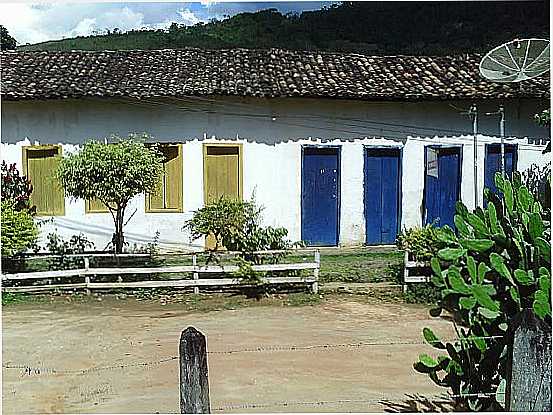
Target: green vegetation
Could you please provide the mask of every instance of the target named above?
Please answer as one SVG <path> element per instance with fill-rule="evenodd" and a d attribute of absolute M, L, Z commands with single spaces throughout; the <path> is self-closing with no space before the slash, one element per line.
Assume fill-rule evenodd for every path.
<path fill-rule="evenodd" d="M 10 200 L 15 210 L 20 211 L 24 210 L 27 211 L 31 214 L 35 214 L 37 208 L 31 204 L 30 197 L 33 190 L 32 184 L 26 176 L 22 176 L 16 167 L 15 163 L 8 165 L 3 159 L 1 167 L 1 199 L 4 201 Z"/>
<path fill-rule="evenodd" d="M 441 290 L 437 287 L 432 284 L 425 282 L 420 283 L 409 283 L 407 286 L 407 290 L 404 294 L 405 302 L 412 304 L 436 304 L 442 298 Z"/>
<path fill-rule="evenodd" d="M 8 166 L 4 160 L 1 166 L 1 237 L 1 255 L 6 262 L 12 262 L 11 257 L 23 252 L 35 245 L 38 238 L 38 228 L 33 219 L 36 208 L 31 205 L 30 198 L 32 187 L 29 180 L 25 176 L 21 176 L 14 163 Z"/>
<path fill-rule="evenodd" d="M 439 237 L 446 245 L 431 262 L 434 273 L 432 282 L 443 291 L 438 308 L 431 311 L 431 315 L 437 316 L 444 308 L 454 312 L 463 327 L 454 326 L 462 342 L 444 344 L 430 329 L 424 328 L 423 335 L 427 342 L 438 349 L 447 351 L 448 355 L 440 355 L 436 359 L 425 354 L 414 364 L 415 369 L 428 375 L 438 385 L 452 389 L 453 394 L 494 393 L 505 385 L 507 365 L 507 334 L 514 317 L 523 309 L 532 308 L 537 316 L 551 325 L 551 279 L 550 275 L 551 259 L 551 228 L 550 215 L 523 184 L 519 173 L 514 173 L 512 182 L 497 173 L 494 180 L 501 196 L 495 195 L 486 188 L 485 195 L 488 202 L 486 209 L 478 208 L 472 213 L 460 202 L 457 206 L 457 213 L 454 218 L 458 235 L 446 226 L 439 230 Z M 473 411 L 502 410 L 500 397 L 487 396 L 459 399 L 460 403 L 466 404 Z"/>
<path fill-rule="evenodd" d="M 174 24 L 167 30 L 135 30 L 125 33 L 115 31 L 104 35 L 81 37 L 21 46 L 22 50 L 115 50 L 179 48 L 189 47 L 210 48 L 279 48 L 305 50 L 349 51 L 384 55 L 389 54 L 409 54 L 438 55 L 460 53 L 486 52 L 492 47 L 517 37 L 549 37 L 549 11 L 548 2 L 511 2 L 507 7 L 502 2 L 432 2 L 428 3 L 396 2 L 345 2 L 315 11 L 283 15 L 273 8 L 253 13 L 242 13 L 220 21 L 216 20 L 187 27 Z"/>
<path fill-rule="evenodd" d="M 230 251 L 241 252 L 244 259 L 258 264 L 265 258 L 254 254 L 255 251 L 268 250 L 285 250 L 295 245 L 285 238 L 289 232 L 283 227 L 276 228 L 269 226 L 265 227 L 261 225 L 261 213 L 263 208 L 257 206 L 254 200 L 244 201 L 222 196 L 217 200 L 195 211 L 192 218 L 185 222 L 183 229 L 190 231 L 192 241 L 202 237 L 211 237 L 214 242 L 211 251 L 216 251 L 223 247 Z"/>
<path fill-rule="evenodd" d="M 391 251 L 379 252 L 369 248 L 357 248 L 353 249 L 328 250 L 321 254 L 321 266 L 319 276 L 321 282 L 334 282 L 357 283 L 395 281 L 395 275 L 399 272 L 399 268 L 403 262 L 403 256 L 401 252 L 395 250 Z"/>
<path fill-rule="evenodd" d="M 416 261 L 428 261 L 437 254 L 438 250 L 443 247 L 443 243 L 438 238 L 439 229 L 431 225 L 427 225 L 422 228 L 418 227 L 414 227 L 403 231 L 398 235 L 397 242 L 398 249 L 409 251 Z"/>
<path fill-rule="evenodd" d="M 104 144 L 97 141 L 88 141 L 79 152 L 64 157 L 59 166 L 57 176 L 65 191 L 72 197 L 91 200 L 96 199 L 103 203 L 107 207 L 113 218 L 115 229 L 113 240 L 113 245 L 116 253 L 123 253 L 124 241 L 123 229 L 124 223 L 125 209 L 132 198 L 144 192 L 155 193 L 162 174 L 164 158 L 155 145 L 148 147 L 143 142 L 149 137 L 145 134 L 139 136 L 132 134 L 127 138 L 123 139 L 116 136 L 111 138 L 118 141 L 112 144 Z"/>
<path fill-rule="evenodd" d="M 533 163 L 527 170 L 522 173 L 522 180 L 524 184 L 546 211 L 550 212 L 551 208 L 551 164 L 549 163 L 546 165 L 541 167 Z"/>
<path fill-rule="evenodd" d="M 550 119 L 550 109 L 544 109 L 539 113 L 535 114 L 534 118 L 536 123 L 541 126 L 544 127 L 550 127 L 551 122 Z"/>
<path fill-rule="evenodd" d="M 16 40 L 10 35 L 8 31 L 4 26 L 0 25 L 0 50 L 4 51 L 5 50 L 15 50 L 16 48 Z"/>
<path fill-rule="evenodd" d="M 20 293 L 15 293 L 5 292 L 3 290 L 1 294 L 2 298 L 2 306 L 8 306 L 20 304 L 36 303 L 40 303 L 46 301 L 46 297 L 41 295 L 37 295 Z"/>
<path fill-rule="evenodd" d="M 1 202 L 1 253 L 2 257 L 12 257 L 26 250 L 35 244 L 38 238 L 38 229 L 30 213 L 26 210 L 17 211 L 14 207 L 12 201 L 6 200 Z"/>

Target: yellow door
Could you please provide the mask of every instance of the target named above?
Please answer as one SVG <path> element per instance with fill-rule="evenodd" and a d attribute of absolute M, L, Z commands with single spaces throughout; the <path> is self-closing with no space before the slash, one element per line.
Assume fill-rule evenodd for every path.
<path fill-rule="evenodd" d="M 63 190 L 55 177 L 55 173 L 60 161 L 61 148 L 57 147 L 49 147 L 45 148 L 35 147 L 24 148 L 24 171 L 30 180 L 33 187 L 30 199 L 32 204 L 36 206 L 38 215 L 64 215 L 64 206 L 65 202 Z"/>
<path fill-rule="evenodd" d="M 238 199 L 242 199 L 242 175 L 241 158 L 242 150 L 241 145 L 212 145 L 206 144 L 204 147 L 204 201 L 206 205 L 217 200 L 222 196 Z M 211 249 L 215 246 L 215 242 L 212 236 L 206 239 L 206 248 Z"/>

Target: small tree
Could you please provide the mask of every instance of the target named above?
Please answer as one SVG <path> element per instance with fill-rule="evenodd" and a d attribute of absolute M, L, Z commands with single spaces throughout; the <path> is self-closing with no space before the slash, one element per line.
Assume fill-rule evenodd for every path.
<path fill-rule="evenodd" d="M 123 231 L 125 210 L 130 200 L 139 194 L 145 192 L 154 193 L 161 177 L 164 158 L 155 145 L 147 148 L 143 141 L 149 137 L 145 134 L 140 137 L 132 133 L 128 138 L 113 137 L 119 141 L 112 144 L 105 144 L 95 141 L 88 141 L 79 152 L 65 157 L 60 163 L 57 173 L 57 177 L 67 193 L 75 198 L 91 199 L 96 198 L 106 205 L 113 218 L 115 228 L 113 243 L 116 253 L 121 253 L 124 245 L 124 238 Z"/>
<path fill-rule="evenodd" d="M 269 226 L 265 227 L 261 225 L 261 213 L 263 208 L 256 205 L 255 200 L 247 201 L 237 200 L 222 196 L 220 199 L 194 212 L 193 217 L 185 223 L 183 229 L 190 231 L 192 239 L 203 237 L 213 236 L 215 240 L 215 245 L 212 251 L 216 251 L 222 246 L 231 251 L 241 252 L 244 259 L 256 263 L 260 263 L 261 257 L 253 252 L 265 250 L 285 250 L 294 245 L 286 238 L 288 233 L 287 229 L 280 227 L 276 228 Z"/>
<path fill-rule="evenodd" d="M 2 51 L 5 50 L 15 50 L 16 48 L 16 40 L 9 34 L 7 29 L 4 26 L 0 25 L 0 48 Z"/>

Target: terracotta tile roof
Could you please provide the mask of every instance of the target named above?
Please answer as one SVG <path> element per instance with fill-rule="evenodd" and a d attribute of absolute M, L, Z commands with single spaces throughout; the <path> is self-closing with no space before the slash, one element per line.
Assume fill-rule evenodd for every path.
<path fill-rule="evenodd" d="M 549 97 L 549 75 L 516 85 L 493 83 L 481 78 L 478 73 L 479 55 L 436 57 L 404 56 L 369 56 L 351 53 L 326 53 L 309 51 L 267 50 L 249 50 L 243 49 L 219 50 L 186 49 L 181 50 L 123 51 L 7 52 L 1 54 L 2 76 L 2 98 L 8 100 L 49 99 L 87 97 L 133 97 L 137 98 L 221 95 L 271 97 L 315 97 L 375 100 L 464 99 L 522 97 Z"/>

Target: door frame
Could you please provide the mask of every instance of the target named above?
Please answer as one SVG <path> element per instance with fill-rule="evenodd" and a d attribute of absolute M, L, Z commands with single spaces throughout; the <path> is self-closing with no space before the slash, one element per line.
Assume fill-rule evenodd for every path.
<path fill-rule="evenodd" d="M 202 157 L 203 173 L 203 177 L 204 207 L 207 202 L 207 170 L 206 166 L 205 161 L 207 157 L 207 151 L 208 147 L 227 147 L 238 148 L 238 155 L 239 159 L 238 166 L 238 176 L 239 196 L 240 200 L 243 200 L 243 162 L 244 164 L 243 155 L 243 143 L 230 143 L 218 142 L 216 143 L 203 143 L 202 149 L 203 159 Z"/>
<path fill-rule="evenodd" d="M 402 215 L 403 195 L 402 191 L 403 189 L 402 185 L 403 175 L 403 153 L 404 145 L 376 145 L 365 144 L 363 147 L 363 212 L 365 223 L 365 234 L 366 232 L 367 224 L 367 215 L 365 199 L 366 201 L 366 184 L 365 180 L 366 172 L 366 160 L 369 150 L 399 150 L 398 188 L 398 200 L 397 223 L 397 235 L 401 232 Z M 365 240 L 364 245 L 369 246 L 379 246 L 379 244 L 367 244 L 367 233 L 365 235 Z"/>
<path fill-rule="evenodd" d="M 463 144 L 433 144 L 429 145 L 424 145 L 424 167 L 423 184 L 422 215 L 422 226 L 425 227 L 427 219 L 426 198 L 426 188 L 427 166 L 427 148 L 436 149 L 459 149 L 459 164 L 457 185 L 458 187 L 457 197 L 458 201 L 461 201 L 462 184 L 463 162 Z"/>
<path fill-rule="evenodd" d="M 332 246 L 340 246 L 341 203 L 341 180 L 342 176 L 341 171 L 341 157 L 342 145 L 309 144 L 301 144 L 301 160 L 300 183 L 300 229 L 301 239 L 303 242 L 303 206 L 304 184 L 304 157 L 305 149 L 335 149 L 337 156 L 337 214 L 336 245 Z"/>

